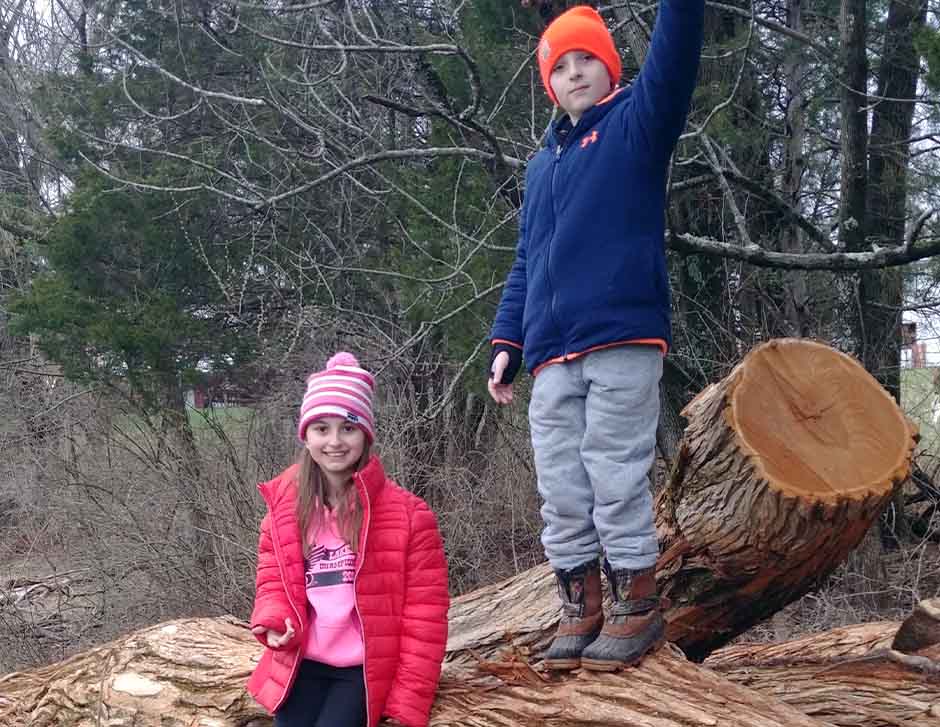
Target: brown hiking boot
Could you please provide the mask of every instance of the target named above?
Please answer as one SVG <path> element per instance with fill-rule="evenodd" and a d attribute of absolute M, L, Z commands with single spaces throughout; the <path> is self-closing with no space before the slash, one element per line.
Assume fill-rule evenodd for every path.
<path fill-rule="evenodd" d="M 580 666 L 582 652 L 599 634 L 603 625 L 602 592 L 599 563 L 595 560 L 572 569 L 555 571 L 559 594 L 562 601 L 562 617 L 554 638 L 544 657 L 545 667 L 555 670 L 572 670 Z"/>
<path fill-rule="evenodd" d="M 601 634 L 582 653 L 581 664 L 585 669 L 601 671 L 614 671 L 637 664 L 647 653 L 657 650 L 664 642 L 664 624 L 661 612 L 661 603 L 657 591 L 654 568 L 639 570 L 614 570 L 605 558 L 604 567 L 613 602 Z"/>

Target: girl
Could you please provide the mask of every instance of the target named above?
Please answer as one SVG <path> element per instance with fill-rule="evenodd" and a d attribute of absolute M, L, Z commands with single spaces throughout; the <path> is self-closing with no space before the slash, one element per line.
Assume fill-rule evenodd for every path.
<path fill-rule="evenodd" d="M 436 690 L 447 638 L 447 566 L 435 516 L 424 501 L 387 479 L 378 457 L 370 455 L 374 437 L 372 406 L 374 379 L 350 353 L 341 352 L 330 359 L 325 370 L 309 376 L 296 434 L 304 445 L 299 462 L 259 488 L 269 510 L 260 527 L 255 604 L 250 629 L 266 648 L 247 686 L 251 694 L 275 716 L 275 727 L 374 727 L 380 723 L 426 727 Z"/>

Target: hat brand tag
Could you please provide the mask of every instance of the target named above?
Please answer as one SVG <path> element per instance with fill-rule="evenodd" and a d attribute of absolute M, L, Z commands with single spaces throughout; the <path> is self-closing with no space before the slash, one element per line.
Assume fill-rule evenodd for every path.
<path fill-rule="evenodd" d="M 351 412 L 347 411 L 346 416 L 347 420 L 353 423 L 359 423 L 359 417 L 355 414 Z"/>

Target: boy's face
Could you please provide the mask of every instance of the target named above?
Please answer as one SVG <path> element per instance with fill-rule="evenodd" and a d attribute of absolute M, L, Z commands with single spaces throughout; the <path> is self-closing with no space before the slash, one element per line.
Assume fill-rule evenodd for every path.
<path fill-rule="evenodd" d="M 612 85 L 606 66 L 597 57 L 586 51 L 580 50 L 572 50 L 561 56 L 552 69 L 550 77 L 551 86 L 561 108 L 568 113 L 573 123 L 577 123 L 584 112 L 610 93 Z"/>

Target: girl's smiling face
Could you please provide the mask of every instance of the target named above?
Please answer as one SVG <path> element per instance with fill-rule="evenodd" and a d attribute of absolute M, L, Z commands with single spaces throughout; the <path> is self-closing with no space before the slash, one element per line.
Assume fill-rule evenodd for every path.
<path fill-rule="evenodd" d="M 336 484 L 342 484 L 352 476 L 363 455 L 366 442 L 366 435 L 362 429 L 341 416 L 330 416 L 317 419 L 308 425 L 305 432 L 305 445 L 312 458 L 327 479 Z"/>

